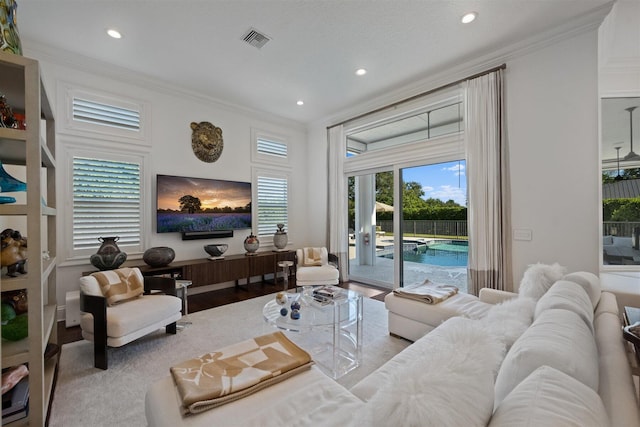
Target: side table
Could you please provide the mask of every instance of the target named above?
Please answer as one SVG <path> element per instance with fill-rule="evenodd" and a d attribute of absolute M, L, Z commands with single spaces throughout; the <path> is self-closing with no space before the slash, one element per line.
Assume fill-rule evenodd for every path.
<path fill-rule="evenodd" d="M 284 289 L 285 293 L 288 289 L 289 284 L 289 268 L 293 266 L 294 263 L 291 261 L 284 260 L 286 261 L 282 261 L 278 262 L 277 266 L 283 269 L 284 277 Z"/>
<path fill-rule="evenodd" d="M 176 288 L 180 293 L 182 301 L 182 306 L 183 308 L 182 313 L 184 319 L 188 314 L 188 298 L 187 300 L 188 292 L 187 293 L 188 287 L 192 285 L 192 280 L 175 280 Z M 177 326 L 183 328 L 193 323 L 192 322 L 184 320 L 177 322 Z"/>

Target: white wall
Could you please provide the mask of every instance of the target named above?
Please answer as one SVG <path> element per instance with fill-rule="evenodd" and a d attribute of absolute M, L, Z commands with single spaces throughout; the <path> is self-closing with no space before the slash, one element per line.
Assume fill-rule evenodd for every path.
<path fill-rule="evenodd" d="M 599 268 L 598 245 L 598 190 L 600 183 L 598 159 L 597 31 L 590 32 L 507 62 L 506 101 L 507 128 L 510 151 L 512 214 L 512 227 L 532 230 L 532 241 L 513 241 L 513 265 L 514 280 L 518 283 L 528 264 L 539 262 L 549 263 L 558 262 L 570 271 L 586 270 L 597 274 Z"/>
<path fill-rule="evenodd" d="M 287 230 L 290 248 L 307 245 L 309 225 L 307 218 L 307 141 L 306 128 L 299 123 L 223 104 L 215 100 L 184 92 L 124 71 L 110 68 L 104 64 L 95 64 L 80 58 L 73 58 L 74 66 L 68 66 L 61 60 L 34 47 L 31 51 L 25 48 L 25 55 L 40 60 L 45 86 L 53 108 L 58 105 L 57 83 L 63 82 L 147 102 L 151 106 L 150 159 L 147 169 L 148 189 L 146 200 L 149 206 L 146 241 L 147 247 L 170 246 L 176 251 L 176 260 L 200 258 L 207 256 L 203 249 L 204 244 L 217 242 L 230 244 L 227 254 L 244 253 L 243 242 L 251 230 L 235 230 L 233 238 L 205 240 L 182 241 L 179 233 L 155 233 L 155 174 L 164 174 L 243 181 L 252 181 L 250 129 L 255 128 L 287 137 L 290 144 L 291 168 L 289 225 Z M 223 129 L 224 151 L 216 163 L 206 163 L 197 159 L 191 150 L 191 130 L 189 126 L 192 121 L 209 121 Z M 59 178 L 67 162 L 65 158 L 65 144 L 79 139 L 62 134 L 63 111 L 56 110 L 58 182 L 58 254 L 62 255 L 70 237 L 62 225 L 64 219 L 71 215 L 70 205 L 61 197 L 69 183 Z M 71 261 L 59 256 L 57 299 L 59 307 L 59 319 L 63 318 L 66 292 L 78 289 L 78 279 L 83 271 L 94 270 L 87 260 Z M 124 151 L 137 148 L 124 144 L 120 147 Z M 129 259 L 141 258 L 141 254 L 129 254 Z M 91 144 L 91 138 L 81 139 L 87 145 Z M 265 246 L 260 250 L 272 250 L 272 246 Z M 192 293 L 202 290 L 193 288 Z"/>
<path fill-rule="evenodd" d="M 598 193 L 599 179 L 598 159 L 597 32 L 594 28 L 570 38 L 520 54 L 511 54 L 506 60 L 506 125 L 510 150 L 512 213 L 513 228 L 532 230 L 532 241 L 514 241 L 512 250 L 514 282 L 517 286 L 527 265 L 538 262 L 552 263 L 557 262 L 571 270 L 585 270 L 597 273 L 599 264 L 598 251 Z M 309 159 L 316 158 L 326 151 L 326 126 L 373 109 L 369 108 L 314 124 L 309 131 Z M 317 225 L 309 239 L 316 241 L 325 237 L 326 210 L 314 209 L 314 221 Z M 327 181 L 327 165 L 309 160 L 309 175 L 313 181 Z M 486 68 L 500 63 L 505 58 L 496 58 Z M 416 89 L 415 93 L 435 87 L 431 85 Z M 452 74 L 449 81 L 458 78 Z"/>

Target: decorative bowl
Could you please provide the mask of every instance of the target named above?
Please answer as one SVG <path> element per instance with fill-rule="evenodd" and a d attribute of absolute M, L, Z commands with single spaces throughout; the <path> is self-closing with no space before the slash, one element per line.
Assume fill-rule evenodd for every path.
<path fill-rule="evenodd" d="M 214 257 L 219 257 L 223 255 L 224 253 L 228 248 L 228 244 L 210 244 L 204 246 L 204 250 L 210 255 Z"/>
<path fill-rule="evenodd" d="M 161 267 L 165 266 L 169 264 L 173 261 L 175 257 L 175 253 L 173 249 L 169 247 L 154 247 L 146 250 L 143 255 L 143 261 L 147 264 L 152 267 Z"/>

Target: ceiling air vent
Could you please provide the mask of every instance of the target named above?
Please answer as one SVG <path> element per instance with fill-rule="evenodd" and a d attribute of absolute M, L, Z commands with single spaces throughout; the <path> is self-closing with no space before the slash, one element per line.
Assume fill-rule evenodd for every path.
<path fill-rule="evenodd" d="M 261 33 L 255 29 L 251 27 L 243 37 L 243 40 L 250 45 L 255 47 L 259 49 L 263 47 L 267 42 L 271 40 L 269 37 Z"/>

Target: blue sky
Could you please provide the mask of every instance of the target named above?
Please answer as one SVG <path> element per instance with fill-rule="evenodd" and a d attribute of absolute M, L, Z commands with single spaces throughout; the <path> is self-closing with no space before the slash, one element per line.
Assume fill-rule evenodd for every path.
<path fill-rule="evenodd" d="M 467 206 L 466 193 L 467 189 L 465 169 L 466 169 L 466 162 L 462 159 L 459 163 L 458 161 L 403 169 L 403 178 L 405 182 L 411 182 L 413 181 L 421 183 L 425 195 L 425 199 L 432 198 L 439 199 L 443 201 L 453 200 L 463 206 Z"/>

